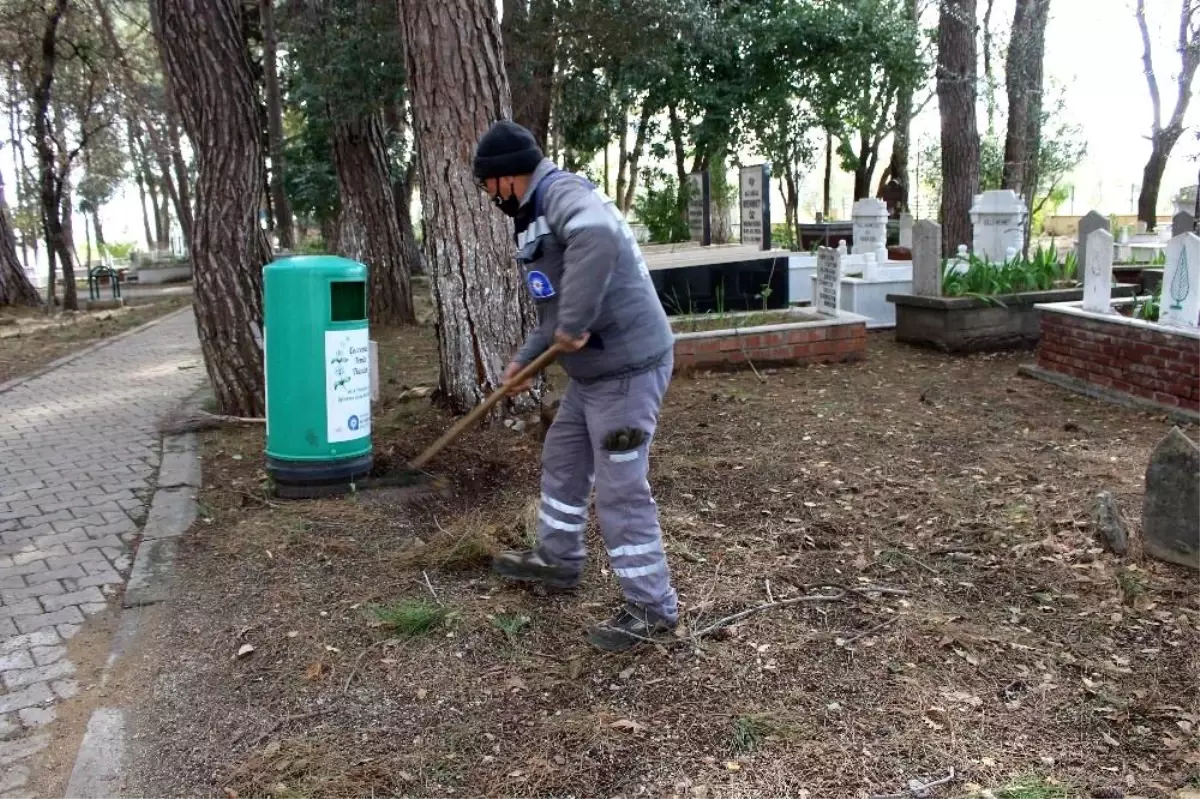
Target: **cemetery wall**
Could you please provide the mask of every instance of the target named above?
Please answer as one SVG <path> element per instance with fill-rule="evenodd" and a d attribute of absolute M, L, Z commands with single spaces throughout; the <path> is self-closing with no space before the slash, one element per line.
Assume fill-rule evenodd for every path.
<path fill-rule="evenodd" d="M 803 365 L 861 360 L 865 357 L 867 342 L 867 324 L 863 321 L 822 323 L 818 326 L 781 326 L 775 329 L 764 328 L 757 332 L 734 330 L 677 334 L 674 351 L 676 369 L 715 368 L 729 364 L 743 364 L 748 360 L 755 364 L 780 363 Z"/>
<path fill-rule="evenodd" d="M 1149 400 L 1168 407 L 1200 412 L 1200 338 L 1135 324 L 1123 319 L 1106 321 L 1043 308 L 1041 318 L 1041 341 L 1037 355 L 1038 365 L 1043 369 L 1083 380 L 1090 384 Z"/>

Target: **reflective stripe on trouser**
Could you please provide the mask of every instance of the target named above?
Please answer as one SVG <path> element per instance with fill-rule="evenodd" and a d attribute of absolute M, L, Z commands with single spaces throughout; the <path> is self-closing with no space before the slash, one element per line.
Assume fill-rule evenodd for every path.
<path fill-rule="evenodd" d="M 649 450 L 673 366 L 671 355 L 656 369 L 639 375 L 583 385 L 572 380 L 563 395 L 554 421 L 549 429 L 543 447 L 542 495 L 538 515 L 538 529 L 542 552 L 549 561 L 581 568 L 586 555 L 585 533 L 589 500 L 594 481 L 597 515 L 607 551 L 626 598 L 673 622 L 677 615 L 677 595 L 671 586 L 655 502 L 647 479 Z M 605 439 L 615 431 L 639 429 L 646 437 L 637 447 L 623 451 L 606 450 Z"/>

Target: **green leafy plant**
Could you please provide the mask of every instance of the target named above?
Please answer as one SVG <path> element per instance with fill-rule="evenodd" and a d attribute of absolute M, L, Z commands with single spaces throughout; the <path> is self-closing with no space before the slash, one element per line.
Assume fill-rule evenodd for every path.
<path fill-rule="evenodd" d="M 651 243 L 671 243 L 687 241 L 690 235 L 686 220 L 680 209 L 684 207 L 680 193 L 680 188 L 676 179 L 660 170 L 647 170 L 644 174 L 645 190 L 636 197 L 632 207 L 637 220 L 647 227 Z M 686 195 L 686 186 L 682 191 Z"/>
<path fill-rule="evenodd" d="M 1157 322 L 1160 314 L 1161 298 L 1161 285 L 1159 291 L 1152 295 L 1143 298 L 1139 298 L 1134 302 L 1131 315 L 1136 318 L 1152 322 Z"/>
<path fill-rule="evenodd" d="M 529 616 L 518 614 L 501 614 L 496 616 L 491 620 L 494 627 L 502 632 L 511 641 L 520 635 L 529 624 L 531 620 Z"/>
<path fill-rule="evenodd" d="M 121 261 L 128 260 L 136 246 L 135 242 L 110 242 L 105 245 L 106 252 L 115 260 Z"/>
<path fill-rule="evenodd" d="M 450 616 L 449 610 L 443 605 L 425 600 L 411 599 L 404 599 L 389 605 L 371 607 L 371 612 L 383 625 L 391 630 L 397 637 L 410 638 L 426 635 L 444 624 Z"/>
<path fill-rule="evenodd" d="M 1056 247 L 1039 248 L 1028 258 L 1021 256 L 999 263 L 971 254 L 968 258 L 966 270 L 952 269 L 950 259 L 943 260 L 942 275 L 943 296 L 993 298 L 998 296 L 1025 292 L 1050 290 L 1065 285 L 1075 285 L 1078 266 L 1074 253 L 1069 253 L 1060 261 Z"/>

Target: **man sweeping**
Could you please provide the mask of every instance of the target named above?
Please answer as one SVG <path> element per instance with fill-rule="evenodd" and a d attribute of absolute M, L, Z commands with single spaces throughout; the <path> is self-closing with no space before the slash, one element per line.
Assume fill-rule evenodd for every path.
<path fill-rule="evenodd" d="M 580 583 L 586 555 L 585 534 L 593 486 L 601 534 L 627 602 L 612 618 L 589 629 L 591 643 L 604 650 L 624 650 L 643 640 L 669 637 L 678 619 L 677 595 L 671 584 L 655 504 L 647 478 L 649 449 L 673 368 L 673 334 L 633 235 L 616 206 L 586 179 L 561 169 L 545 158 L 530 131 L 510 121 L 499 121 L 478 142 L 474 162 L 474 175 L 501 211 L 514 219 L 517 254 L 540 321 L 508 366 L 503 378 L 511 394 L 527 390 L 530 384 L 512 384 L 512 377 L 555 342 L 565 351 L 560 360 L 570 379 L 544 442 L 537 548 L 498 554 L 492 567 L 507 578 L 540 583 L 551 589 L 572 589 Z"/>

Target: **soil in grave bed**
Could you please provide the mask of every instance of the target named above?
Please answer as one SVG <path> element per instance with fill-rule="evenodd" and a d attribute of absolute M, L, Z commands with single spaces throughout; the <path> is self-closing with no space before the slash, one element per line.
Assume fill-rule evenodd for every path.
<path fill-rule="evenodd" d="M 822 318 L 815 314 L 798 311 L 767 311 L 735 315 L 715 313 L 710 315 L 676 318 L 671 319 L 672 328 L 677 333 L 706 332 L 762 326 L 816 321 Z"/>
<path fill-rule="evenodd" d="M 937 796 L 966 796 L 971 785 L 1009 796 L 1078 796 L 1118 787 L 1132 795 L 1165 796 L 1200 777 L 1199 616 L 1194 574 L 1138 558 L 1118 561 L 1095 546 L 1088 507 L 1096 491 L 1112 490 L 1136 532 L 1146 458 L 1168 426 L 1162 418 L 1129 412 L 1015 376 L 1020 354 L 949 358 L 872 336 L 866 362 L 749 374 L 679 376 L 669 390 L 651 471 L 684 625 L 677 644 L 618 655 L 597 653 L 586 644 L 585 625 L 610 613 L 620 596 L 596 531 L 588 531 L 592 557 L 579 594 L 541 597 L 499 581 L 486 568 L 492 551 L 530 541 L 538 486 L 539 429 L 498 426 L 471 433 L 431 465 L 452 486 L 412 502 L 374 491 L 350 499 L 287 503 L 267 499 L 261 465 L 261 430 L 225 430 L 204 434 L 201 519 L 181 543 L 174 601 L 141 646 L 142 689 L 132 698 L 136 773 L 126 792 L 160 796 L 796 796 L 845 797 L 902 792 L 910 779 L 935 780 L 954 768 L 959 780 Z M 429 329 L 379 334 L 384 391 L 374 422 L 376 447 L 398 464 L 435 439 L 451 421 L 414 388 L 435 382 L 436 349 Z M 724 632 L 693 641 L 691 633 L 762 601 L 841 593 L 842 600 L 801 602 L 748 617 Z"/>
<path fill-rule="evenodd" d="M 135 327 L 179 309 L 190 303 L 189 297 L 169 297 L 116 309 L 47 316 L 42 309 L 6 308 L 0 311 L 0 383 L 33 371 L 72 352 Z"/>

